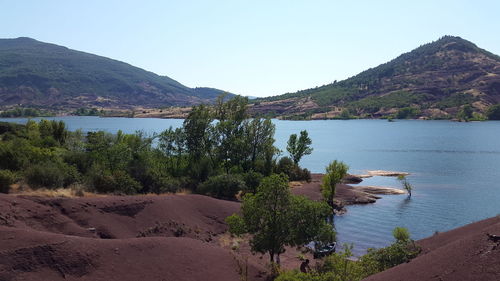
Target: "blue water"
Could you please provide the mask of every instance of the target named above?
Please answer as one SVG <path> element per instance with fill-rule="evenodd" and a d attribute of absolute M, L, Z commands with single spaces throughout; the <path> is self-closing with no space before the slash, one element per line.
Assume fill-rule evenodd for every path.
<path fill-rule="evenodd" d="M 314 172 L 323 172 L 326 165 L 335 158 L 349 164 L 351 173 L 362 173 L 367 170 L 387 170 L 404 171 L 412 174 L 407 178 L 414 186 L 413 196 L 409 201 L 405 195 L 384 196 L 374 204 L 349 206 L 347 214 L 335 218 L 335 223 L 340 243 L 355 243 L 355 254 L 360 255 L 369 247 L 381 247 L 392 243 L 392 229 L 397 226 L 407 227 L 415 240 L 432 235 L 436 231 L 444 231 L 464 225 L 468 223 L 500 214 L 500 187 L 498 181 L 500 177 L 500 122 L 480 122 L 462 123 L 446 121 L 418 121 L 414 120 L 391 122 L 380 120 L 365 120 L 285 121 L 275 120 L 276 128 L 276 145 L 284 151 L 289 134 L 306 129 L 313 141 L 314 150 L 312 154 L 303 158 L 300 164 Z M 171 126 L 176 127 L 181 126 L 183 120 L 167 119 L 144 119 L 81 117 L 59 117 L 50 119 L 64 120 L 71 130 L 104 130 L 114 133 L 120 130 L 129 133 L 141 130 L 147 133 L 159 132 Z M 362 184 L 400 187 L 399 183 L 392 177 L 374 177 L 366 179 Z M 27 119 L 0 119 L 6 121 L 25 123 Z"/>

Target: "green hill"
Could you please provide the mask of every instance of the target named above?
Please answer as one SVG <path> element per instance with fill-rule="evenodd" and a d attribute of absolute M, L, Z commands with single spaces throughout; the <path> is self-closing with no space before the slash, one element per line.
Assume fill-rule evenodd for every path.
<path fill-rule="evenodd" d="M 466 105 L 470 105 L 475 112 L 483 113 L 490 105 L 500 103 L 500 57 L 478 47 L 474 44 L 459 37 L 445 36 L 434 42 L 423 45 L 408 53 L 403 54 L 389 62 L 367 70 L 351 78 L 315 88 L 268 98 L 255 100 L 253 110 L 257 112 L 272 112 L 278 116 L 294 118 L 337 118 L 342 116 L 379 117 L 395 115 L 402 110 L 411 111 L 411 117 L 452 118 Z"/>
<path fill-rule="evenodd" d="M 40 42 L 30 38 L 19 38 L 15 39 L 0 39 L 0 106 L 34 106 L 46 108 L 75 108 L 85 106 L 94 106 L 120 108 L 127 108 L 136 106 L 157 107 L 175 105 L 189 105 L 213 101 L 223 91 L 210 88 L 189 88 L 168 77 L 158 75 L 119 61 L 83 52 L 73 50 L 57 45 Z"/>

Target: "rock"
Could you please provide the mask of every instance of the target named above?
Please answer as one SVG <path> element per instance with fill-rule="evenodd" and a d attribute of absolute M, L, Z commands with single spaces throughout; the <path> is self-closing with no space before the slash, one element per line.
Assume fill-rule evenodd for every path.
<path fill-rule="evenodd" d="M 391 195 L 395 195 L 403 194 L 407 193 L 403 190 L 395 188 L 390 187 L 374 186 L 353 186 L 352 188 L 356 190 L 364 192 L 370 194 L 376 194 Z"/>
<path fill-rule="evenodd" d="M 403 175 L 404 176 L 409 175 L 409 173 L 405 172 L 390 171 L 378 170 L 370 170 L 372 171 L 368 171 L 368 175 L 373 176 L 384 176 L 395 177 Z"/>
<path fill-rule="evenodd" d="M 364 180 L 360 177 L 355 175 L 347 174 L 343 179 L 343 183 L 348 184 L 357 184 L 363 181 Z"/>

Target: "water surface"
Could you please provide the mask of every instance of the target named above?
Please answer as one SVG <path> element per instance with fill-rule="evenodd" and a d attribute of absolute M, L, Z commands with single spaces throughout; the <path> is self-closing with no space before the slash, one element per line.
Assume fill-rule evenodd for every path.
<path fill-rule="evenodd" d="M 500 122 L 478 122 L 462 123 L 446 121 L 418 121 L 414 120 L 391 122 L 383 120 L 362 120 L 286 121 L 274 120 L 276 127 L 276 145 L 284 151 L 289 134 L 306 129 L 313 141 L 314 150 L 312 154 L 303 158 L 301 165 L 315 172 L 323 172 L 326 165 L 335 158 L 349 164 L 351 173 L 362 173 L 367 170 L 392 170 L 410 172 L 408 179 L 415 186 L 411 201 L 404 195 L 385 196 L 374 204 L 350 206 L 346 215 L 335 218 L 339 242 L 355 243 L 355 254 L 362 254 L 366 248 L 386 246 L 392 242 L 392 229 L 397 226 L 408 227 L 414 239 L 420 239 L 431 235 L 437 231 L 444 231 L 499 214 L 500 210 L 500 187 L 498 183 L 500 176 Z M 115 133 L 119 130 L 129 133 L 141 130 L 147 133 L 159 132 L 171 126 L 176 127 L 183 125 L 180 119 L 145 119 L 82 117 L 58 117 L 49 119 L 65 120 L 70 130 L 82 129 L 83 131 L 102 130 Z M 373 177 L 365 180 L 362 184 L 379 185 L 401 187 L 393 177 Z M 25 123 L 27 119 L 0 119 L 6 121 Z"/>

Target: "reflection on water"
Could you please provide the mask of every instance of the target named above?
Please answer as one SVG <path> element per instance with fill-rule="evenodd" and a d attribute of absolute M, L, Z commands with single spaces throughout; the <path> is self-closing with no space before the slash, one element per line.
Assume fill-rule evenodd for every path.
<path fill-rule="evenodd" d="M 386 170 L 410 172 L 408 179 L 414 186 L 412 198 L 408 199 L 406 195 L 392 195 L 384 196 L 374 204 L 349 206 L 347 214 L 334 218 L 340 244 L 346 242 L 355 244 L 354 252 L 359 255 L 367 248 L 386 246 L 392 242 L 392 229 L 397 226 L 408 227 L 414 239 L 420 239 L 431 235 L 436 231 L 445 231 L 475 221 L 500 214 L 500 187 L 498 183 L 500 176 L 500 122 L 485 122 L 463 123 L 444 121 L 405 121 L 389 122 L 382 120 L 361 120 L 283 121 L 275 120 L 276 128 L 276 144 L 282 151 L 286 151 L 286 142 L 290 134 L 307 129 L 312 140 L 314 149 L 312 154 L 304 157 L 300 164 L 313 172 L 323 172 L 327 164 L 334 159 L 342 160 L 349 165 L 351 173 L 360 174 L 368 170 Z M 182 120 L 162 119 L 144 119 L 77 117 L 56 118 L 66 122 L 71 130 L 105 130 L 115 134 L 119 129 L 129 134 L 141 129 L 147 133 L 159 132 L 171 126 L 177 127 L 182 125 Z M 372 177 L 364 180 L 363 185 L 375 185 L 399 187 L 400 183 L 393 177 Z M 23 123 L 27 119 L 7 119 Z"/>

